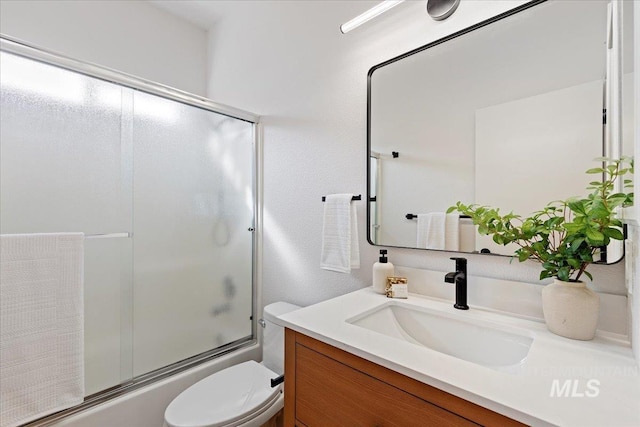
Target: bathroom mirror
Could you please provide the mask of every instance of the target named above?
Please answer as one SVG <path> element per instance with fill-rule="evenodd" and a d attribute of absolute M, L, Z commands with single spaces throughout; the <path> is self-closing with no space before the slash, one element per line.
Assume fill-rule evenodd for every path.
<path fill-rule="evenodd" d="M 591 177 L 583 172 L 598 165 L 594 158 L 620 151 L 605 149 L 606 133 L 603 117 L 606 96 L 608 31 L 611 14 L 608 10 L 608 1 L 533 1 L 504 14 L 375 66 L 369 71 L 368 104 L 368 238 L 371 244 L 392 247 L 425 248 L 417 239 L 417 220 L 411 215 L 444 212 L 458 201 L 492 206 L 526 215 L 543 207 L 550 201 L 584 194 Z M 470 219 L 460 218 L 458 251 L 513 255 L 513 248 L 495 245 L 488 237 L 478 235 Z M 609 250 L 608 263 L 617 261 L 623 251 Z M 628 74 L 634 72 L 627 65 L 625 83 L 629 84 Z M 631 129 L 627 119 L 625 129 Z M 628 42 L 625 51 L 632 48 Z"/>

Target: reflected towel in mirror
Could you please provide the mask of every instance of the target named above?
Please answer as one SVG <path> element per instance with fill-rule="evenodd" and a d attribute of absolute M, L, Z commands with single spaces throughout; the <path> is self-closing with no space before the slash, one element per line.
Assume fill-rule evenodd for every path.
<path fill-rule="evenodd" d="M 417 214 L 417 248 L 444 250 L 459 251 L 459 214 L 447 214 L 443 212 L 431 212 L 433 213 Z"/>

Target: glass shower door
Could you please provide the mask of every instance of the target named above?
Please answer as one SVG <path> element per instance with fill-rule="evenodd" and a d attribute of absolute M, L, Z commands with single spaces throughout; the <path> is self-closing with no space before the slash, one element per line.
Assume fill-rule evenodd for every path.
<path fill-rule="evenodd" d="M 131 231 L 131 184 L 124 171 L 129 168 L 132 160 L 121 142 L 123 87 L 8 53 L 2 52 L 0 56 L 1 69 L 0 76 L 0 234 L 83 232 L 88 236 Z M 123 291 L 131 286 L 132 241 L 126 237 L 89 239 L 85 240 L 84 291 L 85 392 L 89 395 L 131 379 L 131 354 L 122 338 L 121 321 L 127 310 L 127 302 L 122 299 Z"/>
<path fill-rule="evenodd" d="M 250 229 L 253 225 L 253 124 L 141 92 L 135 92 L 133 97 L 134 183 L 133 199 L 134 237 L 133 370 L 135 376 L 251 336 L 252 332 L 252 267 L 253 237 Z"/>
<path fill-rule="evenodd" d="M 254 124 L 243 120 L 3 51 L 1 55 L 0 156 L 0 234 L 71 232 L 85 232 L 84 297 L 84 356 L 86 397 L 117 386 L 135 384 L 154 376 L 154 371 L 198 355 L 207 356 L 254 339 L 253 309 L 255 184 Z"/>

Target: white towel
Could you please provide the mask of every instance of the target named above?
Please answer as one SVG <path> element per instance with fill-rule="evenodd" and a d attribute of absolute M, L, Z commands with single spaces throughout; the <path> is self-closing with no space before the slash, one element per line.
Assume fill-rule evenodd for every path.
<path fill-rule="evenodd" d="M 420 248 L 444 250 L 457 251 L 459 248 L 459 214 L 446 214 L 443 212 L 434 212 L 425 214 L 418 214 L 417 223 L 417 247 Z"/>
<path fill-rule="evenodd" d="M 80 233 L 0 235 L 0 426 L 13 427 L 80 403 L 84 400 L 84 336 L 83 317 L 84 235 Z"/>
<path fill-rule="evenodd" d="M 446 214 L 445 221 L 445 250 L 450 251 L 459 251 L 460 243 L 460 219 L 459 214 Z"/>
<path fill-rule="evenodd" d="M 321 269 L 347 273 L 352 269 L 360 268 L 360 263 L 357 226 L 357 214 L 355 205 L 351 203 L 353 194 L 337 194 L 326 196 L 324 206 L 321 263 Z"/>

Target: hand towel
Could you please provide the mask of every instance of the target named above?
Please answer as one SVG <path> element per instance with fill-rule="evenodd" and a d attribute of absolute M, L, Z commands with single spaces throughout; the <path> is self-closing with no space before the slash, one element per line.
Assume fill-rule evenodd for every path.
<path fill-rule="evenodd" d="M 445 219 L 445 245 L 444 249 L 448 251 L 459 251 L 460 243 L 460 219 L 459 214 L 450 213 L 452 214 L 446 214 Z"/>
<path fill-rule="evenodd" d="M 443 212 L 433 212 L 425 214 L 418 214 L 417 223 L 417 247 L 420 248 L 457 251 L 459 247 L 459 214 L 446 214 Z"/>
<path fill-rule="evenodd" d="M 0 379 L 0 426 L 13 427 L 83 402 L 84 396 L 84 326 L 83 311 L 84 237 L 83 233 L 0 235 Z"/>
<path fill-rule="evenodd" d="M 418 214 L 417 217 L 417 247 L 420 248 L 444 250 L 445 244 L 445 237 L 444 235 L 446 214 L 442 212 L 432 212 L 434 213 Z"/>
<path fill-rule="evenodd" d="M 352 201 L 353 194 L 337 194 L 326 196 L 324 205 L 321 262 L 321 269 L 347 273 L 352 269 L 360 268 L 360 263 L 357 226 L 357 215 L 356 208 Z"/>

